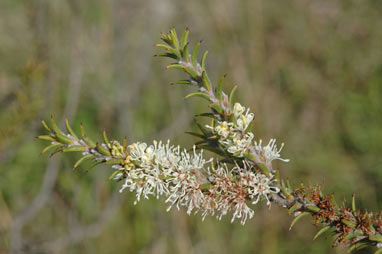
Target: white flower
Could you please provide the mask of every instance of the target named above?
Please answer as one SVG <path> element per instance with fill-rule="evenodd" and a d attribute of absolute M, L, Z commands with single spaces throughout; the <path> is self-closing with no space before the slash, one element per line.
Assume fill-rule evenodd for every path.
<path fill-rule="evenodd" d="M 243 156 L 244 153 L 248 152 L 249 149 L 252 145 L 252 141 L 254 136 L 253 133 L 250 132 L 246 134 L 244 138 L 240 138 L 237 136 L 235 136 L 231 142 L 227 143 L 228 145 L 228 149 L 226 150 L 230 153 L 234 154 L 239 153 L 240 156 Z"/>
<path fill-rule="evenodd" d="M 236 129 L 240 130 L 241 131 L 245 131 L 254 118 L 254 114 L 252 113 L 248 113 L 248 110 L 247 113 L 244 115 L 242 115 L 237 119 L 236 124 Z"/>
<path fill-rule="evenodd" d="M 235 118 L 239 118 L 244 112 L 245 111 L 245 107 L 243 107 L 240 103 L 236 102 L 234 105 L 233 111 Z"/>
<path fill-rule="evenodd" d="M 262 140 L 258 141 L 260 142 L 258 143 L 255 141 L 254 147 L 257 153 L 262 157 L 263 157 L 266 163 L 270 163 L 274 160 L 280 160 L 285 162 L 289 162 L 289 159 L 286 159 L 280 158 L 280 153 L 284 145 L 284 143 L 283 142 L 278 150 L 276 144 L 276 139 L 271 139 L 267 145 L 263 147 L 262 144 Z"/>
<path fill-rule="evenodd" d="M 223 140 L 227 138 L 230 133 L 231 128 L 232 124 L 233 123 L 228 123 L 226 121 L 219 123 L 220 124 L 215 127 L 215 130 Z"/>

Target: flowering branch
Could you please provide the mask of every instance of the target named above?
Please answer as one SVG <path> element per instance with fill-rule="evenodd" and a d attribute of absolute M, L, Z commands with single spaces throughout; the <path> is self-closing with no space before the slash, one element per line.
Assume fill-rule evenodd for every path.
<path fill-rule="evenodd" d="M 192 153 L 167 143 L 154 141 L 152 145 L 138 142 L 127 146 L 126 139 L 121 143 L 115 140 L 109 140 L 104 131 L 102 143 L 96 143 L 88 138 L 81 125 L 81 135 L 77 136 L 66 120 L 67 133 L 60 130 L 52 117 L 50 127 L 43 121 L 44 126 L 48 134 L 37 138 L 51 141 L 50 145 L 44 149 L 43 153 L 53 149 L 52 155 L 58 152 L 81 152 L 82 156 L 74 166 L 76 168 L 87 161 L 93 162 L 88 169 L 100 164 L 111 165 L 113 171 L 109 179 L 125 181 L 120 191 L 127 189 L 136 194 L 136 203 L 142 198 L 148 199 L 152 194 L 157 197 L 164 196 L 169 210 L 175 205 L 178 209 L 182 206 L 186 207 L 188 214 L 200 212 L 203 219 L 208 215 L 216 216 L 219 220 L 225 215 L 232 212 L 232 221 L 239 219 L 243 224 L 254 215 L 253 209 L 248 206 L 249 203 L 256 204 L 265 199 L 269 207 L 273 203 L 288 209 L 289 213 L 294 215 L 291 228 L 299 219 L 311 214 L 315 225 L 321 224 L 323 227 L 319 230 L 314 239 L 326 232 L 336 235 L 334 245 L 342 243 L 349 245 L 349 252 L 370 246 L 378 246 L 376 253 L 382 253 L 382 214 L 364 213 L 356 209 L 354 195 L 351 208 L 336 205 L 333 195 L 323 195 L 319 186 L 308 188 L 303 186 L 295 188 L 280 178 L 279 171 L 272 168 L 272 160 L 290 161 L 279 157 L 283 144 L 278 149 L 274 138 L 265 146 L 262 141 L 255 141 L 253 132 L 251 132 L 254 114 L 237 102 L 232 103 L 236 87 L 227 95 L 222 89 L 224 75 L 215 87 L 208 77 L 205 67 L 207 51 L 203 55 L 199 63 L 198 59 L 199 41 L 190 55 L 187 29 L 179 39 L 174 28 L 167 34 L 162 34 L 163 44 L 155 45 L 166 50 L 156 55 L 173 59 L 175 62 L 166 67 L 180 69 L 187 73 L 188 78 L 174 83 L 179 84 L 193 85 L 197 87 L 197 91 L 186 96 L 187 98 L 196 96 L 208 100 L 211 111 L 202 115 L 211 118 L 211 124 L 204 126 L 197 123 L 201 133 L 188 133 L 202 139 L 194 145 Z M 203 151 L 197 152 L 197 148 L 208 150 L 222 157 L 222 160 L 203 159 Z"/>

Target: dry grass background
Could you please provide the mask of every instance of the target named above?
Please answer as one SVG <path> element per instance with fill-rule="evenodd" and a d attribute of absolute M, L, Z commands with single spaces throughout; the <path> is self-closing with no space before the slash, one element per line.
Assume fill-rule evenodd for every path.
<path fill-rule="evenodd" d="M 77 156 L 58 155 L 51 159 L 38 155 L 44 145 L 33 138 L 41 131 L 39 121 L 53 115 L 57 118 L 68 117 L 76 127 L 82 121 L 90 134 L 97 137 L 104 128 L 115 138 L 127 137 L 130 142 L 169 138 L 188 148 L 194 140 L 182 133 L 193 128 L 192 116 L 207 109 L 196 100 L 183 101 L 187 88 L 166 85 L 182 76 L 174 71 L 164 71 L 165 60 L 151 57 L 156 52 L 153 44 L 159 41 L 159 34 L 174 26 L 179 30 L 190 27 L 192 41 L 203 40 L 202 46 L 209 51 L 207 66 L 215 82 L 222 74 L 228 73 L 227 88 L 239 84 L 239 100 L 255 112 L 255 134 L 264 140 L 273 137 L 287 144 L 282 153 L 292 162 L 277 165 L 295 183 L 324 183 L 326 193 L 336 192 L 337 201 L 356 193 L 360 207 L 381 211 L 382 151 L 382 2 L 377 0 L 274 0 L 270 1 L 252 0 L 231 1 L 227 0 L 191 1 L 159 0 L 126 1 L 108 0 L 84 1 L 1 0 L 0 8 L 0 252 L 11 249 L 28 253 L 297 253 L 346 253 L 342 248 L 331 249 L 330 239 L 311 240 L 316 229 L 306 220 L 288 233 L 290 218 L 281 208 L 273 207 L 270 212 L 264 207 L 257 207 L 255 218 L 244 226 L 210 218 L 204 222 L 197 216 L 187 216 L 184 211 L 166 213 L 164 202 L 155 200 L 144 201 L 133 207 L 131 194 L 118 195 L 118 185 L 107 181 L 108 167 L 97 168 L 90 172 L 70 170 Z"/>

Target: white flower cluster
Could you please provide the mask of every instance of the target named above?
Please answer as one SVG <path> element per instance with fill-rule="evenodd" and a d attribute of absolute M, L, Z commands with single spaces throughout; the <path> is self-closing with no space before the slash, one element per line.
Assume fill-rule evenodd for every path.
<path fill-rule="evenodd" d="M 166 196 L 166 201 L 169 205 L 168 210 L 175 206 L 179 209 L 182 206 L 187 207 L 187 213 L 191 214 L 192 211 L 201 212 L 203 219 L 208 215 L 216 215 L 219 219 L 223 216 L 232 211 L 233 213 L 232 222 L 236 219 L 240 219 L 243 225 L 248 218 L 253 218 L 254 211 L 248 207 L 247 202 L 257 203 L 263 198 L 269 201 L 269 196 L 280 191 L 274 185 L 275 180 L 272 175 L 268 176 L 255 172 L 247 164 L 242 168 L 237 166 L 230 170 L 225 166 L 220 166 L 215 169 L 206 168 L 205 164 L 212 161 L 203 159 L 202 152 L 197 153 L 194 148 L 193 153 L 189 153 L 185 150 L 181 151 L 179 147 L 171 146 L 169 142 L 165 144 L 161 142 L 155 142 L 150 146 L 144 143 L 136 143 L 129 146 L 129 159 L 135 162 L 134 164 L 139 166 L 130 167 L 125 173 L 127 178 L 120 191 L 127 189 L 136 193 L 136 202 L 140 200 L 142 196 L 147 199 L 151 195 L 158 197 L 162 195 Z M 203 186 L 209 186 L 205 189 Z"/>
<path fill-rule="evenodd" d="M 261 173 L 252 171 L 253 169 L 246 162 L 243 168 L 237 166 L 230 170 L 225 166 L 219 167 L 215 172 L 213 178 L 214 188 L 209 191 L 215 198 L 216 209 L 219 213 L 218 217 L 220 220 L 222 216 L 225 215 L 232 210 L 233 212 L 232 222 L 236 219 L 241 219 L 241 224 L 245 224 L 246 220 L 252 218 L 254 214 L 254 212 L 247 204 L 248 199 L 252 204 L 256 204 L 263 198 L 267 200 L 268 207 L 270 204 L 269 196 L 274 193 L 278 193 L 279 189 L 273 185 L 276 181 L 273 177 L 273 175 L 267 176 Z"/>
<path fill-rule="evenodd" d="M 223 145 L 228 152 L 236 156 L 242 156 L 247 153 L 254 152 L 264 161 L 261 162 L 269 163 L 273 160 L 278 159 L 286 162 L 290 160 L 280 158 L 280 152 L 283 147 L 283 143 L 278 150 L 275 143 L 276 139 L 271 139 L 267 146 L 262 147 L 262 140 L 258 144 L 254 139 L 254 134 L 248 130 L 247 130 L 254 118 L 254 114 L 240 104 L 235 102 L 233 109 L 234 120 L 232 122 L 222 121 L 218 121 L 216 126 L 205 126 L 208 128 L 213 130 L 219 137 L 219 143 Z"/>

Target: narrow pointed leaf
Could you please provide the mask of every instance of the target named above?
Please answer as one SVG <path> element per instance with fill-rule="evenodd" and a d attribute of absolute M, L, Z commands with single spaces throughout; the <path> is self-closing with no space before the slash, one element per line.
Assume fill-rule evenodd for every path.
<path fill-rule="evenodd" d="M 190 85 L 192 84 L 190 80 L 181 80 L 171 83 L 171 85 L 181 84 Z"/>
<path fill-rule="evenodd" d="M 43 135 L 35 137 L 42 140 L 52 141 L 56 141 L 52 136 L 48 135 Z"/>
<path fill-rule="evenodd" d="M 359 250 L 364 248 L 368 246 L 368 244 L 364 242 L 358 242 L 350 246 L 348 250 L 347 249 L 347 253 L 351 253 L 354 250 Z"/>
<path fill-rule="evenodd" d="M 354 215 L 356 212 L 356 205 L 355 200 L 355 196 L 353 193 L 352 198 L 352 211 Z"/>
<path fill-rule="evenodd" d="M 224 80 L 226 76 L 227 75 L 223 75 L 220 79 L 217 85 L 216 90 L 216 95 L 219 101 L 222 101 L 223 100 L 222 95 L 222 85 Z"/>
<path fill-rule="evenodd" d="M 202 70 L 205 70 L 205 65 L 206 57 L 208 53 L 208 51 L 206 50 L 203 55 L 201 61 L 201 66 Z"/>
<path fill-rule="evenodd" d="M 107 137 L 107 134 L 105 129 L 103 132 L 103 138 L 106 145 L 110 145 L 110 143 Z"/>
<path fill-rule="evenodd" d="M 301 208 L 301 205 L 298 203 L 295 204 L 291 207 L 288 209 L 288 213 L 291 214 L 292 214 L 296 211 Z"/>
<path fill-rule="evenodd" d="M 210 96 L 202 92 L 196 92 L 189 94 L 184 97 L 187 99 L 193 97 L 200 97 L 209 101 L 210 100 Z"/>
<path fill-rule="evenodd" d="M 189 56 L 190 58 L 189 53 L 189 43 L 188 43 L 184 46 L 183 53 L 183 57 L 186 62 L 190 61 L 189 60 Z"/>
<path fill-rule="evenodd" d="M 155 46 L 166 49 L 167 50 L 171 53 L 175 55 L 179 58 L 181 57 L 181 56 L 178 50 L 175 49 L 165 44 L 156 44 Z"/>
<path fill-rule="evenodd" d="M 87 154 L 89 155 L 86 155 L 81 158 L 75 163 L 73 167 L 74 169 L 76 168 L 85 161 L 88 160 L 93 159 L 95 156 L 91 154 Z"/>
<path fill-rule="evenodd" d="M 261 163 L 257 163 L 257 165 L 259 168 L 263 173 L 264 174 L 267 176 L 271 175 L 270 174 L 268 169 L 265 164 Z"/>
<path fill-rule="evenodd" d="M 205 71 L 203 71 L 202 74 L 202 79 L 204 86 L 207 90 L 211 90 L 211 82 L 207 75 Z"/>
<path fill-rule="evenodd" d="M 346 242 L 347 241 L 359 236 L 363 235 L 364 233 L 360 230 L 356 230 L 358 231 L 355 231 L 351 233 L 350 233 L 343 238 Z"/>
<path fill-rule="evenodd" d="M 48 126 L 44 120 L 41 121 L 41 122 L 45 129 L 49 132 L 51 132 L 51 130 Z"/>
<path fill-rule="evenodd" d="M 101 144 L 97 143 L 96 144 L 96 148 L 98 152 L 102 154 L 102 155 L 109 156 L 111 155 L 109 150 L 104 148 Z"/>
<path fill-rule="evenodd" d="M 305 217 L 311 213 L 308 212 L 304 212 L 302 213 L 293 219 L 293 220 L 290 226 L 289 230 L 291 230 L 294 225 L 302 218 Z"/>
<path fill-rule="evenodd" d="M 194 80 L 199 81 L 200 81 L 200 77 L 201 78 L 197 72 L 193 69 L 188 67 L 183 67 L 184 71 L 186 71 Z"/>
<path fill-rule="evenodd" d="M 179 50 L 179 45 L 180 47 L 177 34 L 175 28 L 172 28 L 170 32 L 171 38 L 175 48 Z"/>
<path fill-rule="evenodd" d="M 70 146 L 62 148 L 62 151 L 65 152 L 82 152 L 86 150 L 86 147 L 79 145 L 72 145 L 74 146 Z"/>
<path fill-rule="evenodd" d="M 183 33 L 180 40 L 180 48 L 183 49 L 187 43 L 188 41 L 189 30 L 190 29 L 186 28 Z"/>
<path fill-rule="evenodd" d="M 55 133 L 60 133 L 58 134 L 64 135 L 64 134 L 59 128 L 55 122 L 54 118 L 53 117 L 52 115 L 50 119 L 51 120 L 51 124 L 52 128 L 53 129 Z"/>
<path fill-rule="evenodd" d="M 225 114 L 224 113 L 224 109 L 220 106 L 216 104 L 210 104 L 209 107 L 210 107 L 215 111 L 221 115 Z"/>
<path fill-rule="evenodd" d="M 172 53 L 166 52 L 164 53 L 160 53 L 153 55 L 156 57 L 166 57 L 171 58 L 176 60 L 180 58 L 176 55 Z"/>
<path fill-rule="evenodd" d="M 87 170 L 88 171 L 89 171 L 96 166 L 100 164 L 104 163 L 104 161 L 97 161 L 95 162 L 88 167 Z"/>
<path fill-rule="evenodd" d="M 192 55 L 192 62 L 193 66 L 195 66 L 196 68 L 197 64 L 197 60 L 198 52 L 201 42 L 199 41 L 194 48 Z"/>
<path fill-rule="evenodd" d="M 65 134 L 55 133 L 55 135 L 58 141 L 64 144 L 73 144 L 73 140 L 67 137 Z"/>
<path fill-rule="evenodd" d="M 382 244 L 382 236 L 380 235 L 370 235 L 369 238 L 369 240 L 377 242 L 381 242 Z"/>
<path fill-rule="evenodd" d="M 63 145 L 61 144 L 52 144 L 46 147 L 42 150 L 41 154 L 44 154 L 48 151 L 52 149 L 53 149 L 57 148 Z"/>
<path fill-rule="evenodd" d="M 78 139 L 77 135 L 75 134 L 70 125 L 67 118 L 66 120 L 65 118 L 65 122 L 66 128 L 69 134 L 76 139 Z"/>
<path fill-rule="evenodd" d="M 109 160 L 107 160 L 105 164 L 109 165 L 118 164 L 122 164 L 124 160 L 121 158 L 113 158 Z"/>
<path fill-rule="evenodd" d="M 233 98 L 235 94 L 237 87 L 238 86 L 234 86 L 230 93 L 229 97 L 228 101 L 229 99 L 229 107 L 232 108 L 233 104 Z"/>
<path fill-rule="evenodd" d="M 326 226 L 322 228 L 316 233 L 316 234 L 313 239 L 314 240 L 315 240 L 320 236 L 326 232 L 331 229 L 331 226 Z"/>
<path fill-rule="evenodd" d="M 166 69 L 184 69 L 183 65 L 177 64 L 171 64 L 167 66 L 166 65 Z"/>

